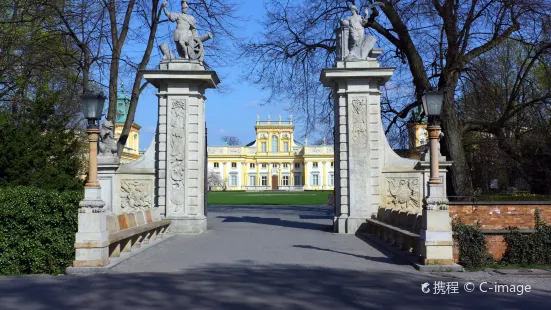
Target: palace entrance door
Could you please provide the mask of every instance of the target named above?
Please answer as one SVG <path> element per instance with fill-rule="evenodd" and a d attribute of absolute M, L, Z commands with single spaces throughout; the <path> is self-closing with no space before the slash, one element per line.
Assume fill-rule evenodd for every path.
<path fill-rule="evenodd" d="M 272 175 L 272 190 L 278 190 L 278 176 L 276 175 Z"/>

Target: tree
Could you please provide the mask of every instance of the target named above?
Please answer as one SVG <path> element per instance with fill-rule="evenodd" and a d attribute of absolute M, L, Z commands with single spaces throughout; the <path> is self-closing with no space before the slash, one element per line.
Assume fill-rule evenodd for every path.
<path fill-rule="evenodd" d="M 456 101 L 462 112 L 461 118 L 467 125 L 464 129 L 465 138 L 472 145 L 467 149 L 478 154 L 472 160 L 481 164 L 477 167 L 472 165 L 473 171 L 488 169 L 491 165 L 493 171 L 504 171 L 509 182 L 508 186 L 512 187 L 518 176 L 528 181 L 530 187 L 538 193 L 548 193 L 548 189 L 540 186 L 551 180 L 549 170 L 545 168 L 549 151 L 549 135 L 551 100 L 551 77 L 550 60 L 546 52 L 551 43 L 535 46 L 523 44 L 512 40 L 507 40 L 503 44 L 472 62 L 461 80 L 461 97 Z M 537 167 L 537 169 L 528 169 L 527 167 Z"/>
<path fill-rule="evenodd" d="M 207 183 L 209 187 L 222 187 L 224 184 L 222 178 L 219 173 L 215 172 L 216 171 L 209 170 L 207 174 Z"/>
<path fill-rule="evenodd" d="M 393 126 L 408 116 L 411 110 L 420 105 L 422 94 L 433 88 L 445 92 L 442 120 L 442 128 L 445 135 L 442 151 L 454 161 L 451 171 L 453 188 L 456 195 L 469 196 L 472 192 L 472 181 L 463 144 L 463 134 L 465 126 L 470 126 L 459 118 L 460 111 L 456 103 L 459 81 L 471 62 L 500 45 L 509 37 L 534 46 L 539 46 L 551 12 L 549 1 L 522 0 L 473 0 L 469 1 L 441 0 L 408 1 L 380 0 L 380 7 L 371 10 L 365 27 L 384 38 L 381 43 L 388 53 L 382 59 L 388 64 L 399 65 L 397 77 L 412 84 L 412 90 L 409 99 L 393 105 L 387 112 L 392 114 L 386 126 Z M 326 0 L 298 1 L 269 0 L 267 5 L 268 11 L 263 33 L 256 39 L 243 44 L 243 53 L 246 58 L 255 62 L 250 73 L 256 78 L 255 82 L 272 90 L 273 99 L 284 94 L 288 100 L 296 96 L 297 109 L 307 114 L 307 118 L 310 122 L 329 117 L 332 109 L 328 94 L 320 89 L 317 78 L 322 67 L 332 65 L 335 49 L 334 30 L 338 21 L 355 1 L 351 0 L 330 1 Z M 484 128 L 496 124 L 477 124 Z M 362 1 L 365 7 L 374 1 Z"/>
<path fill-rule="evenodd" d="M 239 139 L 237 137 L 233 136 L 223 136 L 221 140 L 227 145 L 230 146 L 237 146 L 241 145 L 241 143 Z"/>
<path fill-rule="evenodd" d="M 81 66 L 83 74 L 83 90 L 87 89 L 89 76 L 95 74 L 96 79 L 102 78 L 105 74 L 108 82 L 108 96 L 107 119 L 114 122 L 116 117 L 116 107 L 119 82 L 122 74 L 131 79 L 132 89 L 127 118 L 118 142 L 118 151 L 120 156 L 128 138 L 134 119 L 140 94 L 148 84 L 143 82 L 143 70 L 149 66 L 159 26 L 161 19 L 160 0 L 131 0 L 127 1 L 113 0 L 58 0 L 56 1 L 44 1 L 43 6 L 55 9 L 61 22 L 59 28 L 70 35 L 73 42 L 81 51 Z M 227 48 L 223 48 L 220 44 L 225 38 L 232 37 L 233 22 L 237 20 L 235 13 L 237 6 L 229 0 L 201 0 L 195 3 L 190 3 L 192 13 L 203 27 L 208 27 L 217 39 L 209 47 L 218 52 L 207 53 L 207 61 L 213 58 L 214 62 L 230 58 L 223 56 L 229 53 Z M 136 53 L 132 53 L 135 57 L 125 56 L 123 52 L 129 44 L 143 47 Z"/>
<path fill-rule="evenodd" d="M 83 182 L 79 178 L 82 168 L 81 156 L 86 150 L 86 145 L 82 143 L 84 140 L 78 130 L 66 127 L 73 117 L 73 113 L 63 113 L 58 108 L 58 104 L 63 98 L 62 91 L 51 91 L 47 85 L 42 85 L 36 92 L 34 99 L 28 101 L 24 109 L 15 114 L 5 110 L 0 111 L 0 162 L 0 186 L 17 185 L 59 190 L 74 190 L 83 188 Z"/>
<path fill-rule="evenodd" d="M 35 1 L 14 0 L 2 2 L 0 6 L 0 82 L 0 186 L 27 185 L 44 188 L 61 190 L 82 188 L 83 183 L 79 178 L 82 173 L 82 154 L 85 153 L 84 138 L 80 130 L 82 125 L 80 121 L 81 109 L 78 98 L 81 92 L 80 86 L 82 81 L 79 75 L 80 66 L 77 60 L 79 52 L 72 44 L 68 44 L 65 33 L 59 33 L 59 21 L 55 10 L 37 5 Z"/>

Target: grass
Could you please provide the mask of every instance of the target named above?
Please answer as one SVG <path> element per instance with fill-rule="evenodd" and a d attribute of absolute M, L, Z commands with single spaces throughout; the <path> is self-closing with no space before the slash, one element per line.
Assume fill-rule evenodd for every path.
<path fill-rule="evenodd" d="M 323 205 L 328 203 L 328 195 L 334 192 L 332 191 L 316 191 L 294 192 L 245 192 L 241 191 L 237 192 L 230 191 L 224 192 L 217 192 L 208 192 L 208 204 L 211 205 Z"/>

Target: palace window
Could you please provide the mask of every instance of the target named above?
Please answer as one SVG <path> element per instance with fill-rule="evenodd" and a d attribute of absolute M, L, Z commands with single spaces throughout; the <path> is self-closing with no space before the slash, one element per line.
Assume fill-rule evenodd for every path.
<path fill-rule="evenodd" d="M 218 162 L 214 162 L 213 166 L 214 164 L 214 168 L 219 168 L 219 163 Z"/>
<path fill-rule="evenodd" d="M 296 168 L 300 168 L 300 163 L 295 163 L 294 166 Z"/>
<path fill-rule="evenodd" d="M 315 174 L 313 176 L 312 174 L 312 178 L 313 184 L 311 185 L 318 186 L 319 184 L 319 175 Z"/>
<path fill-rule="evenodd" d="M 333 186 L 334 186 L 334 174 L 330 174 L 330 185 Z"/>
<path fill-rule="evenodd" d="M 236 162 L 232 162 L 231 165 L 232 168 L 237 168 L 237 163 Z"/>
<path fill-rule="evenodd" d="M 275 163 L 273 164 L 272 165 L 273 168 L 277 168 L 278 166 L 279 165 Z"/>
<path fill-rule="evenodd" d="M 261 145 L 261 151 L 263 152 L 267 152 L 267 146 L 266 142 L 262 142 Z"/>
<path fill-rule="evenodd" d="M 249 186 L 256 186 L 256 177 L 254 176 L 249 176 Z"/>
<path fill-rule="evenodd" d="M 255 163 L 250 163 L 249 167 L 250 165 L 250 168 L 255 168 Z"/>
<path fill-rule="evenodd" d="M 287 186 L 289 185 L 289 176 L 283 176 L 282 181 L 283 182 L 282 185 Z"/>
<path fill-rule="evenodd" d="M 278 137 L 274 135 L 273 137 L 272 135 L 272 152 L 277 152 L 275 153 L 279 152 L 278 145 Z"/>
<path fill-rule="evenodd" d="M 294 185 L 301 185 L 302 181 L 301 174 L 299 173 L 295 173 L 294 176 Z"/>
<path fill-rule="evenodd" d="M 288 168 L 288 164 L 286 163 L 284 163 L 283 166 L 284 168 Z"/>
<path fill-rule="evenodd" d="M 284 142 L 284 152 L 289 152 L 289 143 L 288 142 Z"/>
<path fill-rule="evenodd" d="M 334 162 L 331 162 L 331 166 L 333 169 L 334 165 Z"/>
<path fill-rule="evenodd" d="M 261 185 L 263 186 L 267 186 L 267 176 L 262 176 L 261 179 Z"/>
<path fill-rule="evenodd" d="M 267 164 L 263 163 L 265 164 L 262 164 L 262 168 L 265 169 L 267 168 Z"/>
<path fill-rule="evenodd" d="M 235 186 L 233 187 L 237 186 L 237 175 L 231 175 L 231 186 Z"/>
<path fill-rule="evenodd" d="M 313 162 L 313 168 L 318 168 L 318 162 Z"/>

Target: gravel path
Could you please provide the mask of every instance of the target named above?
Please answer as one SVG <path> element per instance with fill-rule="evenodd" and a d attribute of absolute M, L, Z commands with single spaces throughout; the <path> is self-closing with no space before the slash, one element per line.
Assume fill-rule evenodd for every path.
<path fill-rule="evenodd" d="M 114 269 L 112 274 L 83 277 L 60 276 L 56 277 L 44 276 L 0 278 L 0 309 L 237 309 L 424 309 L 550 309 L 551 291 L 547 288 L 551 278 L 540 278 L 533 282 L 532 291 L 521 294 L 473 291 L 469 293 L 464 290 L 465 281 L 474 280 L 476 286 L 485 279 L 505 277 L 487 273 L 433 274 L 422 273 L 354 236 L 331 234 L 331 215 L 328 207 L 308 206 L 264 207 L 256 206 L 218 206 L 209 208 L 209 233 L 198 236 L 181 236 L 175 237 L 122 263 Z M 458 294 L 434 295 L 434 282 L 457 282 Z M 535 277 L 507 276 L 507 283 L 524 284 Z M 423 293 L 420 286 L 428 282 L 429 293 Z M 454 283 L 448 287 L 448 292 L 453 292 Z"/>

